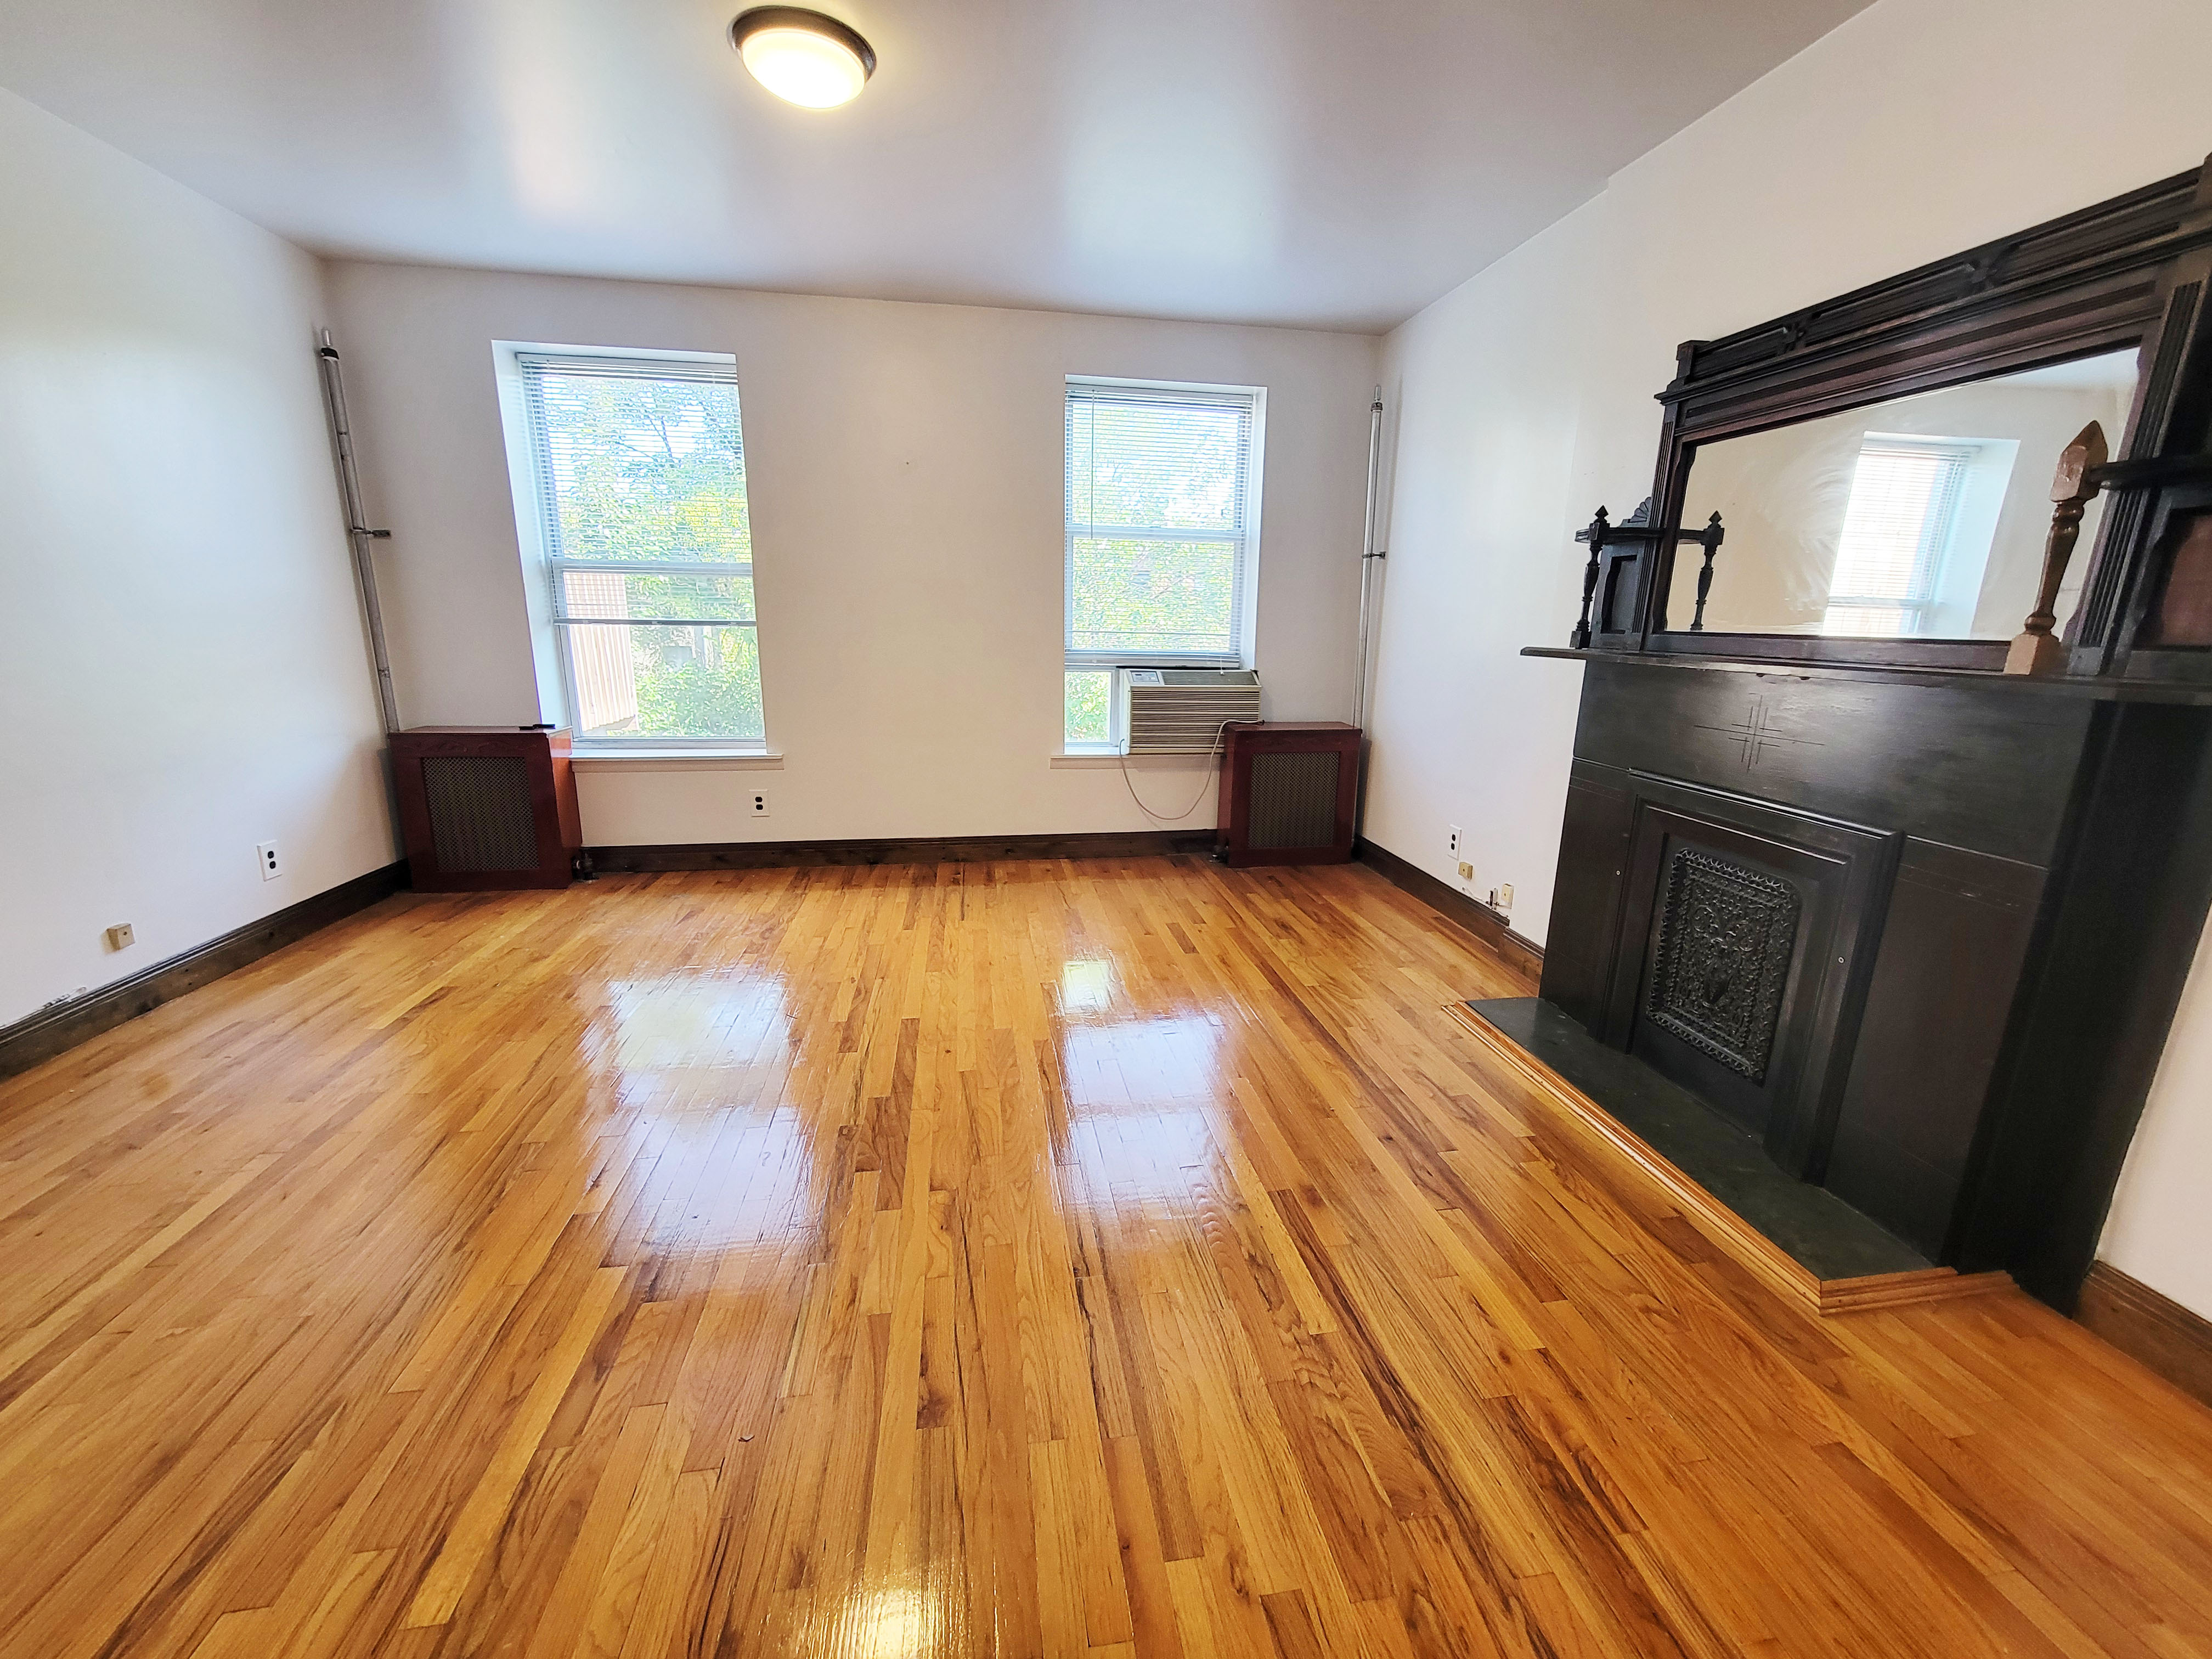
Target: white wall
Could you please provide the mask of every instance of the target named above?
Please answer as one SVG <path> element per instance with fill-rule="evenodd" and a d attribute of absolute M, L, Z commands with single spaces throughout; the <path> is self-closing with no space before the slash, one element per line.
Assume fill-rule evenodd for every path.
<path fill-rule="evenodd" d="M 2207 926 L 2142 1121 L 2118 1184 L 2100 1252 L 2100 1257 L 2203 1316 L 2212 1317 L 2212 926 Z"/>
<path fill-rule="evenodd" d="M 1562 515 L 1589 491 L 1573 467 L 1582 392 L 1589 368 L 1589 318 L 1583 304 L 1559 303 L 1559 284 L 1588 303 L 1581 272 L 1602 258 L 1602 206 L 1595 203 L 1566 217 L 1387 337 L 1383 374 L 1391 461 L 1364 836 L 1447 880 L 1456 880 L 1447 836 L 1458 825 L 1477 892 L 1511 882 L 1516 928 L 1542 940 L 1571 756 L 1579 672 L 1571 665 L 1518 656 L 1524 644 L 1565 644 L 1578 605 L 1582 563 Z"/>
<path fill-rule="evenodd" d="M 2195 166 L 2212 137 L 2203 118 L 2201 66 L 2212 49 L 2212 9 L 2199 0 L 2118 0 L 2098 9 L 2093 31 L 2063 0 L 1881 0 L 1622 172 L 1576 216 L 1502 259 L 1387 337 L 1384 395 L 1400 411 L 1375 711 L 1367 835 L 1448 879 L 1444 824 L 1468 830 L 1478 890 L 1514 883 L 1516 928 L 1540 940 L 1548 909 L 1579 668 L 1515 657 L 1521 644 L 1565 642 L 1580 589 L 1573 532 L 1601 501 L 1620 516 L 1650 489 L 1660 419 L 1652 395 L 1671 378 L 1676 343 L 1729 331 Z M 2197 1198 L 2132 1170 L 2112 1224 L 2117 1266 L 2212 1315 L 2202 1262 L 2212 1258 L 2212 1210 L 2202 1203 L 2201 1155 Z M 2198 985 L 2185 1009 L 2146 1137 L 2205 1136 L 2212 1000 Z"/>
<path fill-rule="evenodd" d="M 328 454 L 312 350 L 320 294 L 315 262 L 292 247 L 15 97 L 0 91 L 0 1024 L 118 978 L 393 860 L 378 720 Z M 275 839 L 286 866 L 277 880 L 259 878 L 254 845 Z M 108 953 L 101 932 L 123 921 L 136 927 L 135 945 Z"/>
<path fill-rule="evenodd" d="M 1068 373 L 1263 386 L 1268 388 L 1257 647 L 1268 714 L 1276 718 L 1344 718 L 1351 707 L 1367 422 L 1378 343 L 1368 337 L 347 263 L 329 270 L 371 511 L 395 533 L 380 556 L 403 716 L 407 724 L 526 721 L 541 718 L 491 355 L 493 340 L 732 352 L 738 363 L 752 517 L 767 730 L 784 768 L 766 773 L 687 763 L 580 767 L 586 837 L 595 844 L 1119 830 L 1152 827 L 1112 769 L 1053 767 L 1061 723 L 1062 393 Z M 1137 785 L 1155 809 L 1182 810 L 1204 780 L 1189 764 L 1142 769 Z M 740 816 L 744 797 L 759 786 L 772 791 L 770 819 Z M 1210 787 L 1187 825 L 1213 822 Z"/>

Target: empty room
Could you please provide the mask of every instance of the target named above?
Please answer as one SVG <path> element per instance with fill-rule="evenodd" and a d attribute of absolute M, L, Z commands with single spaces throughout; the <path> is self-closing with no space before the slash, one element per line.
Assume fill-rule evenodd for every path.
<path fill-rule="evenodd" d="M 0 1580 L 1 1659 L 2212 1659 L 2212 7 L 2194 0 L 0 0 Z"/>

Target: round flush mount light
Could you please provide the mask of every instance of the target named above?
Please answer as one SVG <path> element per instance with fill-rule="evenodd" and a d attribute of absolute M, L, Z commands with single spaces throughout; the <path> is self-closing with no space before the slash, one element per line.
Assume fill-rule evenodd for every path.
<path fill-rule="evenodd" d="M 746 10 L 732 20 L 731 40 L 751 75 L 775 94 L 804 107 L 823 109 L 838 106 L 856 97 L 876 67 L 876 54 L 865 39 L 842 21 L 808 9 L 792 6 L 763 6 Z"/>

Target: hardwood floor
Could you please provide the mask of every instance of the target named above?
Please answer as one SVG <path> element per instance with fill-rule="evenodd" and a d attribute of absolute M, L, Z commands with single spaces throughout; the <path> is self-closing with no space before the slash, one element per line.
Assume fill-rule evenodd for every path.
<path fill-rule="evenodd" d="M 1504 965 L 1363 868 L 1231 872 L 1196 860 L 1139 860 L 622 877 L 560 893 L 395 899 L 0 1087 L 0 1655 L 68 1656 L 1100 1655 L 1929 1656 L 2212 1654 L 2212 1413 L 2019 1294 L 1817 1321 L 1718 1257 L 1649 1184 L 1613 1165 L 1442 1013 L 1449 999 L 1521 990 Z"/>

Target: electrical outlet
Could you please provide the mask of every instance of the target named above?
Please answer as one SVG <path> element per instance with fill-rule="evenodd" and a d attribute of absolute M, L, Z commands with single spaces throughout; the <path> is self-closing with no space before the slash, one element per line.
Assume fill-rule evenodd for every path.
<path fill-rule="evenodd" d="M 1501 908 L 1510 910 L 1514 902 L 1514 889 L 1511 884 L 1503 884 L 1498 890 Z"/>
<path fill-rule="evenodd" d="M 258 844 L 256 849 L 257 859 L 262 878 L 265 881 L 276 878 L 283 873 L 277 845 L 274 842 Z"/>
<path fill-rule="evenodd" d="M 119 951 L 135 944 L 135 933 L 131 924 L 126 922 L 112 926 L 105 930 L 104 936 L 109 951 Z"/>
<path fill-rule="evenodd" d="M 769 797 L 767 792 L 760 789 L 751 793 L 750 812 L 753 817 L 765 817 L 770 816 Z"/>
<path fill-rule="evenodd" d="M 1462 881 L 1472 881 L 1474 875 L 1474 868 L 1471 863 L 1462 861 L 1457 865 L 1457 875 Z"/>
<path fill-rule="evenodd" d="M 1458 825 L 1449 825 L 1448 830 L 1448 853 L 1455 862 L 1459 858 L 1462 844 L 1462 830 Z"/>

